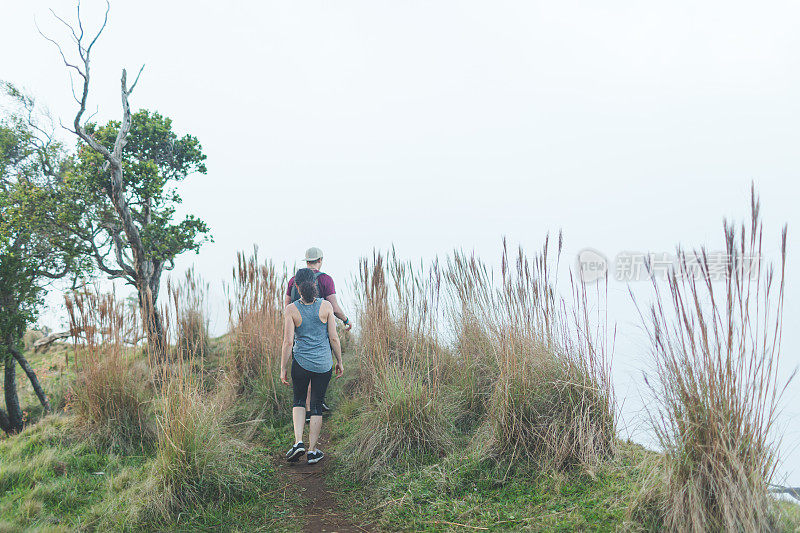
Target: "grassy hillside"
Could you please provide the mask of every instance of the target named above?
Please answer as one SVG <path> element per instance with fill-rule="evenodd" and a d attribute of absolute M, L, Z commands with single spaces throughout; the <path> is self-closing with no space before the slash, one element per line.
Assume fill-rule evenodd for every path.
<path fill-rule="evenodd" d="M 508 464 L 480 457 L 480 433 L 474 429 L 459 432 L 453 447 L 442 454 L 405 453 L 365 484 L 345 458 L 327 466 L 327 482 L 338 496 L 342 510 L 360 523 L 372 524 L 374 530 L 401 531 L 453 531 L 476 530 L 501 531 L 568 531 L 657 530 L 657 523 L 632 522 L 628 516 L 656 454 L 635 444 L 620 442 L 616 458 L 595 468 L 558 472 L 516 471 Z M 287 490 L 277 466 L 290 432 L 288 420 L 260 425 L 251 440 L 257 455 L 257 493 L 195 503 L 169 519 L 148 514 L 148 500 L 158 493 L 152 474 L 155 460 L 153 452 L 122 450 L 79 428 L 73 413 L 62 411 L 39 420 L 19 435 L 0 440 L 0 531 L 147 530 L 302 531 L 302 496 Z M 364 399 L 351 394 L 353 383 L 334 383 L 329 399 L 337 409 L 328 422 L 337 446 L 349 436 L 360 431 Z M 43 354 L 27 353 L 49 391 L 70 380 L 71 371 L 63 367 L 68 347 L 62 344 Z M 782 505 L 781 531 L 796 531 L 800 526 L 800 507 L 787 502 Z M 223 352 L 219 346 L 221 339 L 214 339 L 212 354 L 205 363 L 209 370 L 219 366 Z M 22 395 L 33 420 L 37 417 L 36 399 L 31 390 Z M 358 366 L 353 357 L 346 358 L 349 369 Z"/>
<path fill-rule="evenodd" d="M 637 516 L 632 516 L 643 488 L 660 458 L 658 454 L 634 443 L 621 441 L 613 459 L 593 468 L 578 468 L 564 472 L 514 468 L 511 464 L 481 457 L 482 434 L 465 432 L 459 435 L 454 447 L 441 456 L 408 453 L 400 457 L 366 484 L 354 474 L 355 468 L 344 459 L 329 467 L 331 484 L 341 494 L 345 508 L 361 521 L 373 524 L 376 529 L 390 531 L 436 531 L 440 532 L 475 531 L 663 531 L 656 514 L 640 509 Z M 357 415 L 363 407 L 363 400 L 344 397 L 330 423 L 339 444 L 350 435 L 361 432 Z M 800 531 L 800 506 L 790 501 L 776 502 L 776 531 Z"/>
<path fill-rule="evenodd" d="M 327 399 L 336 409 L 325 425 L 328 455 L 321 470 L 303 471 L 282 469 L 283 452 L 292 444 L 290 389 L 278 381 L 283 330 L 282 291 L 287 280 L 273 264 L 240 254 L 230 288 L 230 329 L 222 338 L 208 338 L 204 302 L 206 287 L 190 270 L 183 284 L 168 284 L 164 315 L 170 345 L 166 354 L 124 342 L 137 325 L 138 315 L 108 294 L 73 293 L 66 302 L 75 331 L 87 332 L 76 351 L 62 343 L 41 354 L 26 351 L 57 411 L 44 418 L 28 383 L 19 380 L 28 429 L 0 441 L 0 530 L 306 531 L 320 527 L 329 516 L 353 530 L 396 531 L 722 531 L 799 531 L 800 512 L 794 503 L 777 501 L 766 491 L 776 460 L 768 429 L 775 422 L 778 353 L 766 341 L 781 325 L 769 303 L 783 298 L 746 292 L 761 286 L 733 277 L 725 283 L 727 309 L 681 304 L 706 301 L 708 287 L 670 279 L 670 294 L 651 309 L 652 357 L 658 370 L 647 378 L 658 395 L 662 426 L 654 428 L 663 450 L 660 454 L 619 438 L 617 401 L 610 375 L 611 330 L 602 318 L 603 294 L 574 284 L 561 296 L 552 267 L 561 263 L 546 244 L 532 257 L 505 249 L 497 277 L 476 257 L 454 252 L 445 262 L 419 266 L 377 253 L 360 263 L 356 284 L 358 334 L 341 332 L 346 379 L 334 380 Z M 307 507 L 303 489 L 323 495 L 325 508 Z M 676 328 L 669 306 L 684 321 Z"/>
<path fill-rule="evenodd" d="M 281 432 L 269 424 L 260 424 L 249 442 L 252 459 L 248 475 L 252 492 L 230 493 L 223 498 L 209 497 L 186 506 L 177 514 L 164 517 L 155 512 L 156 500 L 163 497 L 163 488 L 159 487 L 155 451 L 151 448 L 135 450 L 119 446 L 83 428 L 68 405 L 61 403 L 59 411 L 33 423 L 20 434 L 0 440 L 0 531 L 150 530 L 161 529 L 181 531 L 214 530 L 237 531 L 278 531 L 293 530 L 286 517 L 296 513 L 302 502 L 296 494 L 279 490 L 283 485 L 274 465 L 276 456 L 284 447 L 285 421 L 279 421 Z M 47 390 L 56 390 L 74 374 L 63 367 L 67 346 L 58 346 L 44 354 L 28 353 L 28 357 L 37 370 Z M 27 389 L 22 397 L 34 421 L 38 416 L 37 399 Z M 209 368 L 216 365 L 215 357 L 210 357 Z"/>
<path fill-rule="evenodd" d="M 578 530 L 614 530 L 626 525 L 626 515 L 641 487 L 642 478 L 646 471 L 641 465 L 654 455 L 636 444 L 622 443 L 615 459 L 597 467 L 563 472 L 516 468 L 510 463 L 481 457 L 481 433 L 460 432 L 452 448 L 441 455 L 419 455 L 409 451 L 371 480 L 372 486 L 367 491 L 351 469 L 341 461 L 333 471 L 337 487 L 346 494 L 352 513 L 372 519 L 381 529 L 398 530 L 462 531 L 466 529 L 571 531 Z M 332 420 L 332 426 L 340 440 L 353 433 L 360 433 L 358 412 L 362 405 L 358 400 L 345 400 Z"/>

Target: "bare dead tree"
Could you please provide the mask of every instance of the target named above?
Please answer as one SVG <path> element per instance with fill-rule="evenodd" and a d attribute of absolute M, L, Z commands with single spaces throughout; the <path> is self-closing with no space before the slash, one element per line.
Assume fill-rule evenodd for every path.
<path fill-rule="evenodd" d="M 57 341 L 66 339 L 72 337 L 77 339 L 82 337 L 82 333 L 81 328 L 74 328 L 74 329 L 53 333 L 35 341 L 32 346 L 35 353 L 46 350 L 50 345 Z M 124 343 L 133 346 L 137 345 L 143 340 L 147 338 L 146 335 L 138 335 L 134 333 L 130 333 L 120 340 Z"/>
<path fill-rule="evenodd" d="M 78 60 L 70 60 L 59 42 L 39 31 L 45 39 L 54 44 L 70 74 L 73 96 L 79 107 L 71 128 L 67 128 L 93 150 L 100 154 L 105 160 L 103 171 L 110 171 L 109 180 L 105 187 L 105 192 L 117 215 L 119 225 L 112 228 L 105 226 L 88 232 L 83 236 L 87 241 L 98 268 L 112 279 L 121 278 L 129 280 L 137 289 L 140 309 L 150 345 L 161 355 L 166 353 L 166 342 L 162 318 L 157 303 L 161 274 L 165 266 L 163 262 L 148 257 L 140 230 L 134 221 L 125 191 L 123 176 L 122 155 L 132 126 L 132 118 L 129 100 L 145 65 L 140 68 L 132 84 L 128 86 L 126 69 L 122 69 L 120 90 L 122 107 L 122 119 L 112 150 L 98 142 L 85 126 L 91 116 L 85 118 L 91 79 L 90 71 L 92 50 L 107 25 L 110 6 L 107 0 L 103 23 L 91 39 L 86 35 L 81 18 L 80 0 L 77 5 L 77 22 L 72 24 L 51 11 L 53 16 L 69 30 L 71 43 L 77 50 Z M 108 264 L 107 259 L 113 249 L 115 265 Z M 101 241 L 101 235 L 110 236 L 111 242 Z M 79 81 L 80 95 L 76 90 L 75 80 Z M 130 256 L 126 252 L 126 244 L 130 249 Z"/>

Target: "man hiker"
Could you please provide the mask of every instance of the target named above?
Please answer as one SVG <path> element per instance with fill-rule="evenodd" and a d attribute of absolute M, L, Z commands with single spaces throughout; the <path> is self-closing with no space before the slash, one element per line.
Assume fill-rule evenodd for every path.
<path fill-rule="evenodd" d="M 353 326 L 339 305 L 336 297 L 334 281 L 331 276 L 321 271 L 323 256 L 322 250 L 316 247 L 312 247 L 305 251 L 305 258 L 306 266 L 314 272 L 315 279 L 317 286 L 317 291 L 319 298 L 329 301 L 333 309 L 333 314 L 344 323 L 345 328 L 348 332 Z M 284 305 L 285 307 L 302 298 L 295 283 L 294 275 L 289 281 L 284 299 Z M 306 406 L 308 414 L 311 409 L 311 386 L 309 384 Z M 322 407 L 326 411 L 330 410 L 322 397 Z M 309 416 L 307 413 L 307 421 Z"/>

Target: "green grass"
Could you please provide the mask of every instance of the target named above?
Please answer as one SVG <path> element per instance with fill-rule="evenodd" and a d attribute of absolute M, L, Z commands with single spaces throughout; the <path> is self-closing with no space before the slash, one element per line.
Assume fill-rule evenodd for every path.
<path fill-rule="evenodd" d="M 336 483 L 340 491 L 347 495 L 348 511 L 371 521 L 383 530 L 398 531 L 461 531 L 474 528 L 485 528 L 492 531 L 544 530 L 551 531 L 613 531 L 625 525 L 627 510 L 640 485 L 641 471 L 638 464 L 645 451 L 636 445 L 626 445 L 626 451 L 618 460 L 592 471 L 575 472 L 568 475 L 560 474 L 510 472 L 491 459 L 480 459 L 479 454 L 465 442 L 444 459 L 436 459 L 430 456 L 409 458 L 398 461 L 395 471 L 373 480 L 373 490 L 366 491 L 345 468 L 336 468 Z M 363 496 L 366 492 L 373 496 L 365 501 Z"/>
<path fill-rule="evenodd" d="M 333 489 L 341 494 L 343 511 L 362 522 L 369 522 L 382 531 L 619 531 L 659 531 L 658 524 L 650 518 L 638 516 L 638 523 L 628 515 L 658 454 L 631 442 L 620 442 L 615 457 L 590 470 L 576 470 L 561 472 L 537 472 L 521 468 L 509 469 L 508 464 L 490 459 L 481 453 L 481 432 L 462 432 L 453 450 L 442 458 L 429 454 L 405 454 L 394 461 L 391 469 L 373 476 L 367 487 L 346 464 L 340 463 L 331 468 Z M 360 399 L 340 399 L 330 427 L 336 443 L 356 432 L 362 405 Z M 779 502 L 781 531 L 800 531 L 800 506 L 790 502 Z"/>
<path fill-rule="evenodd" d="M 62 527 L 71 530 L 80 525 L 91 508 L 110 496 L 109 491 L 116 476 L 129 470 L 142 468 L 146 460 L 140 457 L 117 455 L 101 451 L 95 447 L 90 439 L 69 435 L 70 427 L 68 418 L 56 415 L 48 417 L 14 437 L 0 441 L 0 530 L 13 531 L 23 528 L 30 529 Z"/>
<path fill-rule="evenodd" d="M 794 501 L 779 501 L 777 505 L 778 515 L 778 527 L 780 531 L 792 532 L 796 532 L 800 531 L 800 506 Z"/>
<path fill-rule="evenodd" d="M 290 488 L 274 464 L 292 438 L 288 412 L 270 423 L 258 422 L 248 434 L 256 456 L 253 473 L 258 479 L 258 491 L 190 505 L 166 519 L 148 514 L 148 500 L 159 495 L 152 473 L 155 459 L 152 452 L 130 453 L 77 429 L 69 412 L 51 415 L 31 425 L 18 436 L 0 439 L 0 531 L 73 531 L 77 530 L 118 531 L 297 531 L 302 528 L 303 496 Z M 364 484 L 347 464 L 333 462 L 327 482 L 339 497 L 340 513 L 356 523 L 370 523 L 379 531 L 572 531 L 657 530 L 657 524 L 631 524 L 626 521 L 654 453 L 632 443 L 621 443 L 616 457 L 591 470 L 552 473 L 508 468 L 508 464 L 489 459 L 481 453 L 480 427 L 470 426 L 458 430 L 453 447 L 445 454 L 405 452 Z M 347 378 L 332 381 L 327 400 L 336 410 L 326 423 L 336 444 L 365 424 L 363 400 L 348 394 Z M 64 351 L 58 349 L 45 354 L 28 354 L 48 391 L 70 378 L 70 372 L 61 373 Z M 779 502 L 781 531 L 800 531 L 800 507 L 790 502 Z M 36 421 L 36 399 L 32 391 L 22 390 L 23 405 Z M 263 399 L 254 396 L 242 399 L 243 411 L 254 412 Z M 215 362 L 221 355 L 214 349 L 208 360 Z M 345 365 L 351 370 L 356 366 L 351 359 Z"/>
<path fill-rule="evenodd" d="M 155 456 L 152 450 L 137 453 L 119 447 L 82 429 L 70 412 L 64 412 L 63 401 L 54 402 L 74 376 L 71 349 L 56 344 L 48 352 L 36 354 L 28 352 L 26 356 L 37 372 L 44 388 L 50 395 L 57 413 L 43 418 L 38 401 L 23 374 L 19 380 L 21 405 L 28 416 L 27 428 L 18 435 L 0 438 L 0 533 L 7 531 L 73 531 L 77 530 L 120 531 L 296 531 L 301 524 L 290 516 L 296 516 L 304 503 L 299 495 L 282 489 L 286 483 L 274 467 L 275 458 L 283 453 L 286 435 L 290 434 L 285 420 L 278 419 L 270 423 L 258 422 L 249 433 L 249 479 L 254 482 L 255 489 L 244 494 L 233 494 L 191 504 L 166 518 L 150 512 L 152 498 L 159 498 L 162 490 L 157 483 Z M 215 363 L 222 349 L 217 348 L 209 359 Z M 67 352 L 70 356 L 70 367 L 66 368 L 64 363 Z M 221 347 L 220 340 L 214 339 L 211 346 Z"/>
<path fill-rule="evenodd" d="M 152 496 L 149 485 L 153 459 L 145 456 L 123 455 L 101 447 L 91 438 L 74 434 L 69 416 L 53 415 L 28 428 L 20 434 L 0 441 L 0 531 L 38 530 L 45 531 L 71 531 L 79 529 L 118 530 L 147 530 L 151 529 L 183 531 L 212 530 L 235 531 L 283 531 L 293 522 L 286 517 L 296 513 L 301 501 L 291 493 L 285 500 L 281 482 L 271 461 L 284 443 L 277 437 L 284 434 L 266 426 L 259 432 L 257 452 L 261 461 L 256 474 L 260 477 L 259 492 L 239 498 L 193 505 L 168 521 L 148 516 L 145 509 L 148 495 Z"/>

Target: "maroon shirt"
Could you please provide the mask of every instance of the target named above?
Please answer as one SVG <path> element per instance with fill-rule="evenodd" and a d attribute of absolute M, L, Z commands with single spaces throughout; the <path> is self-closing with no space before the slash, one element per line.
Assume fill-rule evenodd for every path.
<path fill-rule="evenodd" d="M 318 276 L 317 280 L 320 292 L 319 297 L 325 299 L 329 296 L 335 294 L 335 286 L 332 277 L 325 273 L 323 273 Z M 294 285 L 294 275 L 289 281 L 286 292 L 287 296 L 291 297 L 292 289 Z"/>

